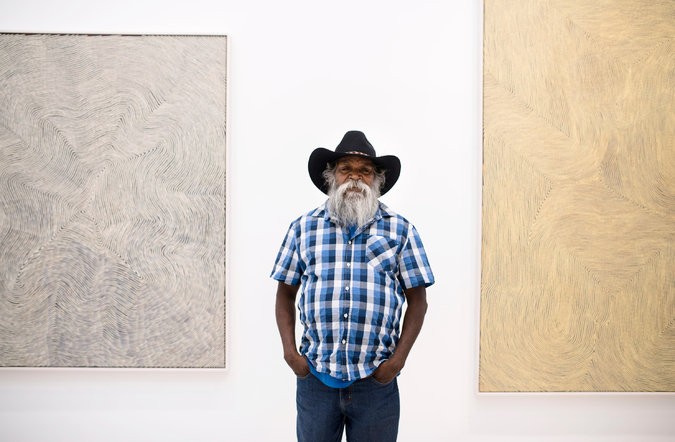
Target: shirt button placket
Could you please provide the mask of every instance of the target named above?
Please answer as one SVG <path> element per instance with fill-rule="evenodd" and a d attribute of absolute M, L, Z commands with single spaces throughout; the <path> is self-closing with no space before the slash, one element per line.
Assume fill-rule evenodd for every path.
<path fill-rule="evenodd" d="M 347 341 L 347 337 L 349 333 L 349 322 L 345 321 L 343 336 L 341 343 L 345 346 L 343 353 L 344 357 L 344 363 L 346 366 L 347 360 L 346 347 Z M 343 318 L 348 318 L 349 301 L 349 297 L 350 287 L 345 285 L 345 291 L 346 295 L 345 297 L 347 302 L 345 304 Z"/>
<path fill-rule="evenodd" d="M 345 286 L 345 302 L 343 312 L 343 316 L 345 324 L 343 329 L 344 331 L 341 341 L 343 348 L 343 365 L 345 368 L 344 376 L 345 374 L 345 381 L 348 377 L 347 360 L 348 360 L 347 353 L 347 337 L 349 333 L 349 324 L 347 320 L 349 316 L 350 292 L 350 287 L 348 283 Z M 346 268 L 349 269 L 345 272 L 347 277 L 346 281 L 352 281 L 351 268 L 352 253 L 351 248 L 353 240 L 348 240 L 347 245 L 351 247 L 346 248 L 345 254 Z"/>

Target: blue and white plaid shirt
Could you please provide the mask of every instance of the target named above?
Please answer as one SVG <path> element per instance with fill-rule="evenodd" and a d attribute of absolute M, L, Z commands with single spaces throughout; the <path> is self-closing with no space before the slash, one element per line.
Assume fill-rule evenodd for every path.
<path fill-rule="evenodd" d="M 289 285 L 302 284 L 298 304 L 300 320 L 304 327 L 300 350 L 318 373 L 327 374 L 340 381 L 351 381 L 369 376 L 379 364 L 391 356 L 398 342 L 402 307 L 405 301 L 403 290 L 419 286 L 429 286 L 435 282 L 419 235 L 412 224 L 381 204 L 373 219 L 350 236 L 348 231 L 332 221 L 325 204 L 292 222 L 277 256 L 271 278 Z"/>

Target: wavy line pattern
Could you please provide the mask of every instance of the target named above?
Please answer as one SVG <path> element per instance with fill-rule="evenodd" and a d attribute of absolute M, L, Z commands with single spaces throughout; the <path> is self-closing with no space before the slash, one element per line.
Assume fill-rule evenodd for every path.
<path fill-rule="evenodd" d="M 672 1 L 600 0 L 596 2 L 560 0 L 485 0 L 482 277 L 479 387 L 481 391 L 675 391 L 675 114 L 672 107 L 675 102 L 675 5 Z"/>
<path fill-rule="evenodd" d="M 225 174 L 226 36 L 151 36 L 0 34 L 0 366 L 71 367 L 225 367 Z"/>

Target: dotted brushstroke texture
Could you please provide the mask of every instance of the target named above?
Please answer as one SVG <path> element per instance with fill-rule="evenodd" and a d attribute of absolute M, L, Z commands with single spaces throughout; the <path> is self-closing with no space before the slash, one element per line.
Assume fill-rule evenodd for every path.
<path fill-rule="evenodd" d="M 578 0 L 486 0 L 484 35 L 484 100 L 482 253 L 479 391 L 675 391 L 675 41 L 675 1 L 601 0 L 593 2 Z"/>
<path fill-rule="evenodd" d="M 225 363 L 225 158 L 226 40 L 225 36 L 152 36 L 1 34 L 0 39 L 0 367 L 223 367 Z"/>

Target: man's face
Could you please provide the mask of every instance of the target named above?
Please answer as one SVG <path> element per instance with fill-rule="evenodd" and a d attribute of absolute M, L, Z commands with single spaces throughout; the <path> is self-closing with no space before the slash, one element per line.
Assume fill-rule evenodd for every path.
<path fill-rule="evenodd" d="M 370 188 L 375 175 L 375 165 L 370 159 L 353 156 L 347 156 L 338 160 L 335 171 L 335 176 L 337 188 L 349 180 L 360 180 Z M 358 188 L 350 189 L 347 191 L 354 192 L 360 192 Z"/>

